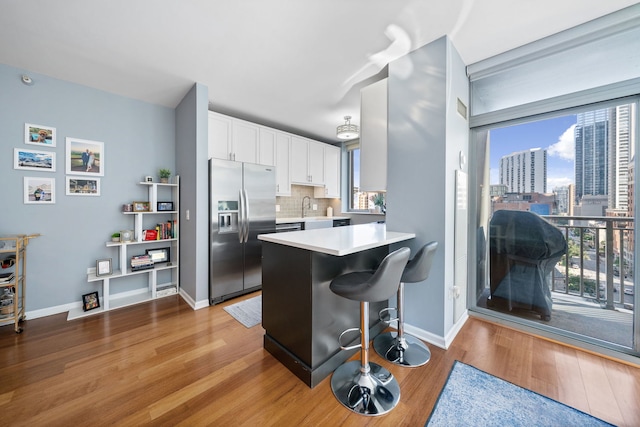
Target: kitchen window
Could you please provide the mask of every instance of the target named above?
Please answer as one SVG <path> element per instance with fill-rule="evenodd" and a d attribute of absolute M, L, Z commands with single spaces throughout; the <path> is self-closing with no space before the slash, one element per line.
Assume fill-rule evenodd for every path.
<path fill-rule="evenodd" d="M 347 208 L 349 212 L 374 212 L 378 206 L 381 213 L 386 210 L 386 203 L 384 193 L 380 192 L 372 192 L 360 191 L 360 149 L 359 140 L 346 143 L 346 149 L 348 157 L 348 206 Z"/>

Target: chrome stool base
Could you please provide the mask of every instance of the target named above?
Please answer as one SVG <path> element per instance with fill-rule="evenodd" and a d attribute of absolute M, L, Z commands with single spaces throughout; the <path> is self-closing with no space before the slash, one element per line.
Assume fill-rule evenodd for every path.
<path fill-rule="evenodd" d="M 336 398 L 347 408 L 362 415 L 375 416 L 386 414 L 398 404 L 400 399 L 400 388 L 398 382 L 388 370 L 377 364 L 369 362 L 370 373 L 361 373 L 361 362 L 357 360 L 344 363 L 335 370 L 331 379 L 331 388 Z"/>
<path fill-rule="evenodd" d="M 404 334 L 404 344 L 401 343 L 396 332 L 388 332 L 377 335 L 373 342 L 373 346 L 376 352 L 382 357 L 395 364 L 407 367 L 416 367 L 424 365 L 430 360 L 431 354 L 429 348 L 420 340 L 410 335 Z"/>

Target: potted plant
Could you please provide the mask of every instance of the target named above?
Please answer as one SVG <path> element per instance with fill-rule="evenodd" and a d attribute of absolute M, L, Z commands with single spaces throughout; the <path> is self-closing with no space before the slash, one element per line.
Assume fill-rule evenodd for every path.
<path fill-rule="evenodd" d="M 385 205 L 384 194 L 382 193 L 377 193 L 372 196 L 371 196 L 370 200 L 374 203 L 376 213 L 382 212 L 383 214 L 385 211 Z"/>
<path fill-rule="evenodd" d="M 111 237 L 112 242 L 119 242 L 120 240 L 120 233 L 118 232 L 116 232 L 112 234 Z"/>
<path fill-rule="evenodd" d="M 164 183 L 168 183 L 168 180 L 171 174 L 171 172 L 169 169 L 161 168 L 159 171 L 160 182 Z"/>

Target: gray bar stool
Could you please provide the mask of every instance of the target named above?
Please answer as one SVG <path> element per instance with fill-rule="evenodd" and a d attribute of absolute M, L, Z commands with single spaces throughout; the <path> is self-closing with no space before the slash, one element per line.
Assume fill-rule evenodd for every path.
<path fill-rule="evenodd" d="M 404 283 L 415 283 L 427 280 L 437 247 L 437 242 L 433 241 L 423 246 L 406 266 L 401 279 L 397 294 L 397 309 L 398 317 L 387 322 L 398 320 L 398 332 L 388 332 L 378 335 L 373 342 L 374 348 L 378 354 L 387 360 L 398 365 L 413 367 L 424 365 L 430 360 L 431 353 L 427 346 L 420 340 L 404 333 Z M 380 313 L 381 319 L 385 312 L 391 309 L 383 309 Z"/>
<path fill-rule="evenodd" d="M 400 396 L 400 390 L 398 382 L 389 371 L 377 364 L 369 362 L 369 303 L 388 300 L 397 291 L 401 277 L 410 255 L 410 248 L 401 248 L 387 255 L 375 271 L 352 272 L 336 277 L 330 284 L 331 291 L 342 297 L 360 302 L 360 344 L 347 347 L 343 346 L 341 341 L 344 334 L 359 329 L 354 327 L 345 331 L 338 337 L 342 350 L 361 348 L 360 361 L 347 361 L 335 370 L 331 379 L 331 388 L 336 398 L 349 409 L 362 415 L 381 415 L 387 413 L 398 404 Z"/>

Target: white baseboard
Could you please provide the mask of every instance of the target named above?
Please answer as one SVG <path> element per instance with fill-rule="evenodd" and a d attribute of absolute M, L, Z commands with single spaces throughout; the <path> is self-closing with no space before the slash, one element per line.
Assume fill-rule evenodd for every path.
<path fill-rule="evenodd" d="M 444 337 L 429 332 L 411 325 L 405 323 L 405 332 L 413 336 L 445 350 L 447 350 L 465 323 L 469 316 L 467 311 L 465 311 L 458 321 L 449 331 Z"/>

